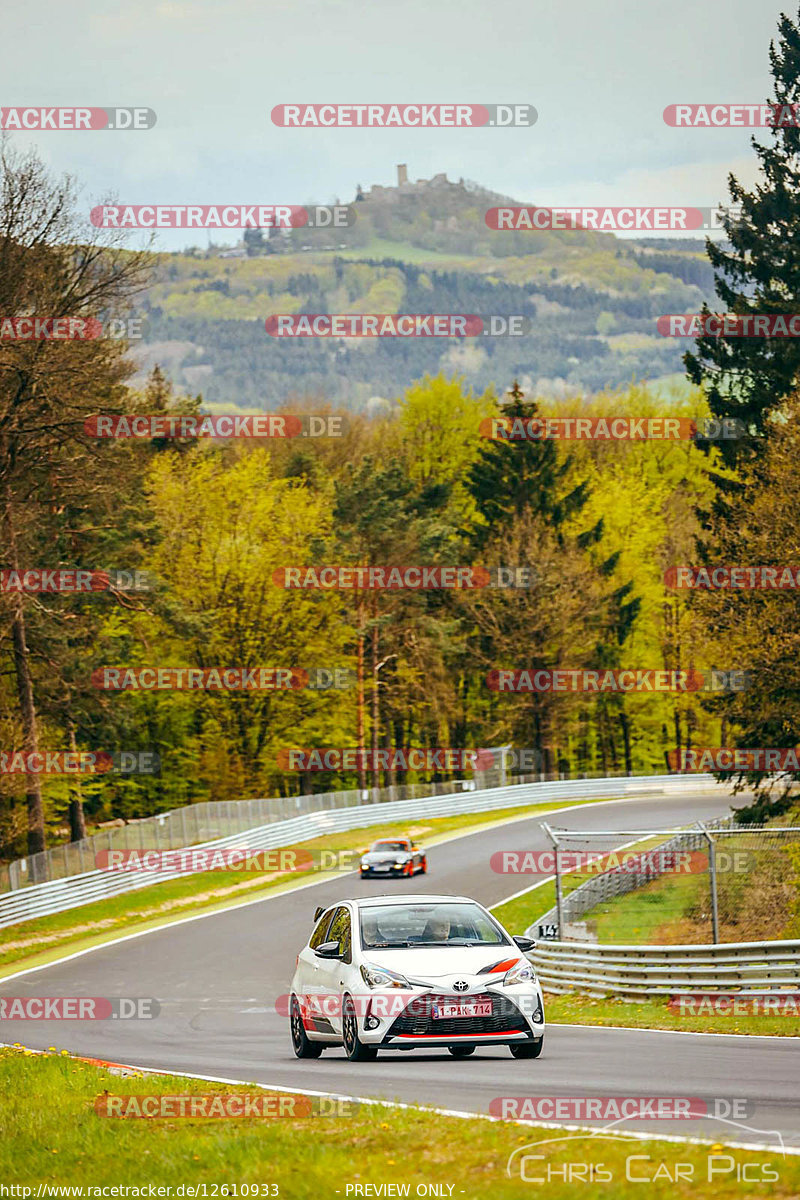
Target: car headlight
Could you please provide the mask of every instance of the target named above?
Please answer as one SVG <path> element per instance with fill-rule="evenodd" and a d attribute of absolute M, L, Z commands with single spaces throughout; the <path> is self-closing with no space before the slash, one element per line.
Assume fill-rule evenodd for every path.
<path fill-rule="evenodd" d="M 503 984 L 507 986 L 513 984 L 525 982 L 531 982 L 535 980 L 535 973 L 533 968 L 527 960 L 523 959 L 510 968 L 504 977 Z"/>
<path fill-rule="evenodd" d="M 361 867 L 363 868 L 369 865 L 369 864 L 366 859 L 367 858 L 362 858 L 360 862 Z"/>
<path fill-rule="evenodd" d="M 404 976 L 386 968 L 362 964 L 360 968 L 361 975 L 366 984 L 371 988 L 407 988 L 411 986 Z"/>
<path fill-rule="evenodd" d="M 395 865 L 403 865 L 408 862 L 408 858 L 407 854 L 402 856 L 396 856 L 395 861 Z"/>

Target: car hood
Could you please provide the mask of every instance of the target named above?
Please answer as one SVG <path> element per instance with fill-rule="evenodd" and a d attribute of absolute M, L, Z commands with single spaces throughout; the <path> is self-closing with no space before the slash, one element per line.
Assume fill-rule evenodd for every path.
<path fill-rule="evenodd" d="M 411 855 L 409 851 L 390 851 L 367 852 L 362 855 L 362 861 L 369 863 L 382 863 L 388 861 L 392 861 L 396 858 L 407 858 Z"/>
<path fill-rule="evenodd" d="M 477 991 L 489 984 L 501 981 L 508 967 L 496 973 L 479 974 L 483 969 L 500 962 L 515 962 L 524 957 L 517 946 L 497 946 L 434 948 L 402 948 L 394 950 L 364 950 L 360 953 L 362 962 L 384 967 L 412 979 L 448 985 L 459 979 L 466 980 L 470 985 L 469 991 Z"/>

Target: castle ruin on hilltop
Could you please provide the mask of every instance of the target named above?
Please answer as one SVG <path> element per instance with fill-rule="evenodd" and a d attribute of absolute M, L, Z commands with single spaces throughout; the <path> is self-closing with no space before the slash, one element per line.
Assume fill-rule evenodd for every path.
<path fill-rule="evenodd" d="M 445 172 L 438 173 L 428 180 L 420 179 L 412 183 L 408 178 L 407 164 L 397 164 L 397 184 L 393 187 L 374 184 L 368 191 L 364 192 L 359 184 L 356 191 L 356 201 L 378 200 L 392 202 L 401 195 L 420 193 L 430 188 L 464 186 L 464 180 L 460 179 L 457 185 L 449 181 Z"/>

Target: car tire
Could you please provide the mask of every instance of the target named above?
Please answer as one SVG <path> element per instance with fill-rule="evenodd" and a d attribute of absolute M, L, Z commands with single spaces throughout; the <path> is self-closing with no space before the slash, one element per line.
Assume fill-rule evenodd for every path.
<path fill-rule="evenodd" d="M 453 1044 L 448 1046 L 448 1049 L 451 1055 L 455 1058 L 463 1058 L 473 1054 L 477 1046 L 474 1044 Z"/>
<path fill-rule="evenodd" d="M 512 1057 L 519 1059 L 529 1059 L 538 1058 L 542 1053 L 544 1041 L 543 1034 L 540 1038 L 522 1043 L 511 1044 L 509 1047 Z"/>
<path fill-rule="evenodd" d="M 372 1061 L 376 1059 L 378 1051 L 377 1047 L 362 1043 L 359 1036 L 357 1017 L 354 1004 L 350 996 L 344 996 L 342 1010 L 342 1029 L 344 1049 L 349 1061 Z"/>
<path fill-rule="evenodd" d="M 297 1000 L 293 995 L 290 1006 L 290 1026 L 293 1049 L 296 1057 L 313 1059 L 319 1058 L 324 1048 L 322 1044 L 313 1042 L 308 1039 L 302 1020 L 299 1004 Z"/>

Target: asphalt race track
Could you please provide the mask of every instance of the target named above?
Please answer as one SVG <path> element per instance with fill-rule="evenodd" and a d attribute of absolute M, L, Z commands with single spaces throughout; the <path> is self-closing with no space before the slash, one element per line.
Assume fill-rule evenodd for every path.
<path fill-rule="evenodd" d="M 118 1021 L 2 1021 L 0 1039 L 37 1048 L 56 1046 L 76 1053 L 148 1067 L 352 1096 L 378 1097 L 488 1115 L 491 1099 L 507 1095 L 747 1098 L 751 1108 L 744 1127 L 715 1120 L 630 1122 L 627 1129 L 719 1140 L 777 1144 L 781 1134 L 787 1145 L 800 1148 L 800 1040 L 703 1035 L 550 1025 L 544 1053 L 539 1060 L 512 1060 L 506 1048 L 479 1049 L 471 1058 L 456 1062 L 447 1052 L 385 1052 L 374 1063 L 349 1063 L 340 1049 L 327 1050 L 317 1061 L 298 1061 L 291 1051 L 287 1019 L 275 1011 L 276 999 L 287 992 L 297 953 L 310 933 L 315 906 L 354 894 L 391 891 L 467 894 L 490 906 L 536 881 L 533 877 L 495 875 L 489 864 L 491 853 L 504 849 L 545 849 L 550 846 L 537 817 L 453 839 L 429 851 L 429 873 L 411 880 L 365 881 L 351 875 L 131 938 L 0 983 L 0 995 L 156 997 L 162 1007 L 158 1019 Z M 728 802 L 705 794 L 695 797 L 644 796 L 620 802 L 606 802 L 542 818 L 564 828 L 663 828 L 726 814 Z"/>

